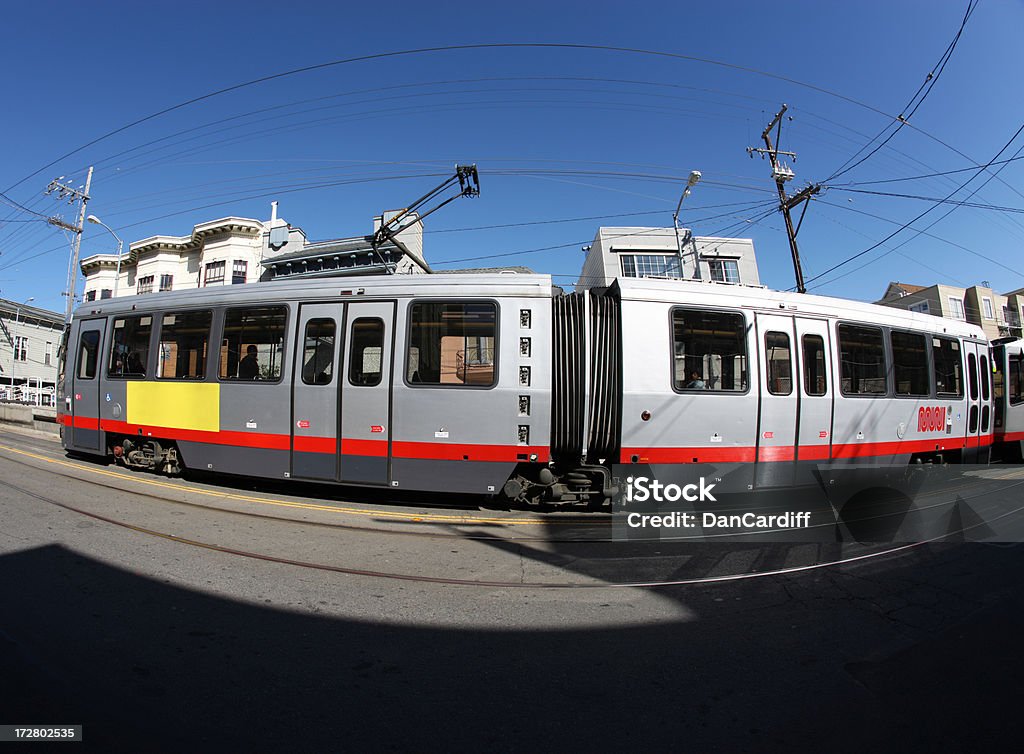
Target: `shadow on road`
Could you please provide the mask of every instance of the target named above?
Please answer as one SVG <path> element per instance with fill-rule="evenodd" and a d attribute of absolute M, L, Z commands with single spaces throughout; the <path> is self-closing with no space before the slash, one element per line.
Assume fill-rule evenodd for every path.
<path fill-rule="evenodd" d="M 855 577 L 849 584 L 827 574 L 700 589 L 662 591 L 697 614 L 696 620 L 652 626 L 579 630 L 452 630 L 343 620 L 234 601 L 138 576 L 55 545 L 0 557 L 0 590 L 6 603 L 0 622 L 0 722 L 84 723 L 88 748 L 108 751 L 433 749 L 503 751 L 573 747 L 706 749 L 714 745 L 731 750 L 905 750 L 909 745 L 980 751 L 1023 734 L 1016 694 L 1024 660 L 1017 643 L 1024 626 L 1024 588 L 1018 584 L 1024 549 L 962 545 L 923 559 L 893 564 L 881 575 Z M 375 590 L 376 581 L 313 573 L 323 580 L 324 603 L 307 607 L 315 611 L 346 599 L 346 590 Z M 466 588 L 459 595 L 467 611 L 493 607 L 504 594 Z M 885 604 L 895 593 L 922 592 L 903 607 Z M 526 599 L 508 599 L 509 608 L 529 609 Z M 967 602 L 953 595 L 972 590 L 977 599 Z"/>

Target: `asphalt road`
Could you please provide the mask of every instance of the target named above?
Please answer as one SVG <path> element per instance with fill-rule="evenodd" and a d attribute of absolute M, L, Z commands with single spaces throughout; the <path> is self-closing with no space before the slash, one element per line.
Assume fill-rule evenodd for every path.
<path fill-rule="evenodd" d="M 83 723 L 87 748 L 106 751 L 431 749 L 514 751 L 561 748 L 894 751 L 927 746 L 936 750 L 979 751 L 1016 744 L 1023 732 L 1016 694 L 1024 663 L 1024 548 L 1009 545 L 929 544 L 842 564 L 779 575 L 715 581 L 719 578 L 871 554 L 848 545 L 630 545 L 598 541 L 602 523 L 555 516 L 530 524 L 506 514 L 420 505 L 393 507 L 314 489 L 256 491 L 242 482 L 219 487 L 208 480 L 168 480 L 70 459 L 50 439 L 0 431 L 0 723 Z M 681 586 L 621 587 L 618 582 L 701 581 Z M 442 584 L 444 579 L 502 585 Z"/>

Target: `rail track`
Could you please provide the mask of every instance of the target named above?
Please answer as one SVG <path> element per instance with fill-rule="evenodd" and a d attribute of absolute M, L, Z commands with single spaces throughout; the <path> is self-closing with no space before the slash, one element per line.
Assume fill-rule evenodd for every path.
<path fill-rule="evenodd" d="M 161 504 L 282 524 L 338 530 L 357 534 L 450 540 L 493 541 L 520 545 L 536 543 L 609 546 L 607 517 L 602 521 L 593 516 L 553 521 L 546 518 L 400 511 L 298 502 L 185 485 L 162 479 L 142 479 L 129 472 L 100 468 L 0 444 L 8 461 L 44 470 L 69 480 L 123 493 L 125 481 L 155 488 L 159 491 L 128 490 L 134 497 Z M 860 545 L 848 556 L 781 568 L 688 578 L 608 581 L 545 581 L 474 579 L 401 572 L 301 560 L 178 535 L 77 506 L 25 488 L 8 480 L 1 484 L 33 499 L 110 525 L 174 543 L 235 556 L 309 569 L 363 577 L 471 587 L 533 589 L 650 588 L 703 585 L 791 575 L 908 554 L 921 547 L 943 541 L 944 537 L 890 546 L 871 547 Z M 279 506 L 298 511 L 321 511 L 379 517 L 394 522 L 441 524 L 447 526 L 502 525 L 502 533 L 442 530 L 425 531 L 394 526 L 364 526 L 345 522 L 312 520 L 188 501 L 174 497 L 171 493 L 207 496 L 230 502 Z M 588 527 L 590 536 L 527 535 L 517 533 L 523 525 Z"/>

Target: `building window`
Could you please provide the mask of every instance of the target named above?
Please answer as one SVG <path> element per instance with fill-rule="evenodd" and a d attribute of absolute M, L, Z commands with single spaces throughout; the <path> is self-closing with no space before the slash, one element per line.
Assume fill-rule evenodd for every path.
<path fill-rule="evenodd" d="M 818 335 L 803 335 L 804 370 L 804 389 L 807 395 L 814 396 L 824 396 L 827 391 L 827 382 L 825 352 L 823 338 Z"/>
<path fill-rule="evenodd" d="M 420 385 L 469 385 L 487 387 L 495 384 L 496 376 L 494 355 L 497 326 L 497 306 L 493 303 L 464 303 L 430 302 L 411 305 L 407 374 L 409 383 Z"/>
<path fill-rule="evenodd" d="M 112 298 L 112 289 L 102 289 L 100 297 L 102 299 L 108 299 Z"/>
<path fill-rule="evenodd" d="M 27 336 L 15 336 L 14 357 L 14 361 L 27 362 L 27 352 L 28 340 Z"/>
<path fill-rule="evenodd" d="M 48 341 L 47 340 L 44 355 L 44 366 L 51 366 L 52 352 L 52 342 Z"/>
<path fill-rule="evenodd" d="M 882 332 L 880 328 L 841 324 L 838 329 L 841 365 L 841 390 L 844 395 L 884 395 L 886 391 L 886 366 Z"/>
<path fill-rule="evenodd" d="M 167 274 L 162 274 L 160 278 L 160 285 L 159 289 L 161 292 L 168 291 L 172 290 L 173 284 L 173 275 Z"/>
<path fill-rule="evenodd" d="M 926 396 L 930 394 L 930 381 L 928 373 L 929 368 L 925 335 L 894 331 L 890 335 L 893 358 L 895 387 L 895 394 L 905 396 Z"/>
<path fill-rule="evenodd" d="M 965 320 L 965 313 L 962 300 L 952 296 L 951 295 L 948 299 L 950 310 L 950 315 L 952 319 Z"/>
<path fill-rule="evenodd" d="M 127 377 L 145 377 L 149 351 L 153 317 L 149 315 L 116 318 L 113 323 L 113 335 L 108 366 L 108 376 Z"/>
<path fill-rule="evenodd" d="M 96 290 L 91 290 L 86 292 L 85 297 L 85 302 L 92 302 L 96 300 Z"/>
<path fill-rule="evenodd" d="M 306 384 L 325 385 L 330 383 L 332 379 L 335 345 L 336 324 L 334 320 L 329 318 L 319 318 L 309 320 L 306 325 L 303 356 L 302 381 Z"/>
<path fill-rule="evenodd" d="M 243 260 L 236 260 L 233 262 L 232 277 L 232 284 L 245 284 L 247 277 L 247 261 Z"/>
<path fill-rule="evenodd" d="M 350 355 L 349 383 L 356 386 L 377 386 L 382 380 L 382 359 L 385 329 L 383 320 L 376 318 L 357 318 L 352 325 L 349 349 Z M 467 364 L 475 363 L 467 356 Z"/>
<path fill-rule="evenodd" d="M 214 284 L 222 284 L 225 278 L 226 261 L 221 261 L 208 263 L 205 267 L 204 282 L 204 286 L 208 286 Z"/>
<path fill-rule="evenodd" d="M 790 348 L 790 340 L 788 334 L 780 332 L 768 332 L 765 336 L 765 352 L 767 388 L 772 395 L 790 395 L 792 391 L 792 378 Z"/>
<path fill-rule="evenodd" d="M 162 319 L 160 335 L 158 376 L 167 379 L 179 379 L 202 380 L 205 375 L 212 318 L 212 312 L 207 310 L 164 314 Z"/>
<path fill-rule="evenodd" d="M 1014 308 L 1008 306 L 1003 308 L 1003 316 L 1006 323 L 1009 327 L 1021 327 L 1021 320 L 1019 314 Z"/>
<path fill-rule="evenodd" d="M 656 254 L 620 254 L 623 277 L 649 277 L 682 279 L 679 256 L 674 255 Z"/>
<path fill-rule="evenodd" d="M 709 263 L 711 278 L 714 281 L 736 284 L 740 283 L 738 264 L 737 260 L 719 259 L 711 259 Z"/>
<path fill-rule="evenodd" d="M 154 279 L 153 275 L 138 278 L 137 289 L 137 293 L 141 295 L 153 292 Z"/>
<path fill-rule="evenodd" d="M 706 390 L 740 392 L 747 390 L 747 358 L 745 340 L 745 322 L 742 314 L 726 312 L 674 309 L 672 313 L 673 363 L 673 383 L 676 390 Z"/>
<path fill-rule="evenodd" d="M 228 309 L 225 317 L 224 332 L 220 353 L 219 375 L 221 379 L 234 379 L 252 381 L 278 381 L 281 376 L 283 357 L 283 348 L 287 311 L 285 306 Z"/>
<path fill-rule="evenodd" d="M 992 301 L 989 297 L 982 297 L 983 311 L 983 315 L 985 319 L 994 319 L 994 311 Z"/>
<path fill-rule="evenodd" d="M 940 397 L 950 397 L 963 398 L 962 361 L 959 340 L 935 336 L 932 340 L 932 347 L 936 393 Z"/>
<path fill-rule="evenodd" d="M 928 301 L 922 301 L 917 303 L 913 304 L 909 307 L 909 311 L 914 312 L 928 314 L 930 310 L 929 307 Z"/>

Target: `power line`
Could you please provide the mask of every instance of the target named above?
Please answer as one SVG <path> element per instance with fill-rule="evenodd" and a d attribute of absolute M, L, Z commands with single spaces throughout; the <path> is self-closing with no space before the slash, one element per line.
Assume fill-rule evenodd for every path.
<path fill-rule="evenodd" d="M 12 199 L 4 193 L 0 191 L 0 200 L 11 207 L 24 213 L 32 214 L 37 219 L 47 219 L 45 215 L 41 214 Z"/>
<path fill-rule="evenodd" d="M 425 234 L 432 234 L 473 231 L 554 224 L 588 221 L 657 214 L 667 214 L 665 209 L 632 212 L 571 218 L 566 218 L 547 220 L 528 221 L 513 223 L 446 229 L 423 230 Z M 701 206 L 702 209 L 709 209 L 733 206 L 746 206 L 755 205 L 760 206 L 764 202 L 737 202 L 733 203 Z"/>
<path fill-rule="evenodd" d="M 435 262 L 432 266 L 439 267 L 444 265 L 514 256 L 518 256 L 575 247 L 588 243 L 591 239 L 560 244 L 536 248 L 454 259 Z M 650 234 L 651 228 L 645 228 L 632 233 L 615 235 L 614 239 L 618 239 Z M 735 214 L 737 213 L 726 213 L 718 215 L 688 221 L 692 224 Z M 752 222 L 757 222 L 774 213 L 775 209 L 774 205 Z M 723 231 L 715 231 L 714 235 Z M 727 227 L 732 227 L 735 223 Z"/>
<path fill-rule="evenodd" d="M 944 198 L 939 198 L 900 193 L 835 187 L 832 190 L 869 195 L 874 195 L 934 202 L 940 204 L 951 204 L 962 207 L 968 207 L 1017 214 L 1024 214 L 1024 208 L 1012 207 Z M 1004 166 L 1007 161 L 1003 161 Z"/>
<path fill-rule="evenodd" d="M 866 155 L 851 164 L 870 144 L 881 137 L 893 124 L 888 124 L 879 134 L 874 137 L 822 183 L 827 183 L 857 167 L 875 154 L 889 142 L 903 127 L 914 114 L 928 95 L 941 75 L 957 44 L 969 19 L 977 5 L 977 0 L 971 0 L 960 26 L 953 40 L 947 47 L 939 61 L 927 75 L 926 79 L 904 107 L 902 112 L 897 118 L 898 123 L 892 132 Z"/>
<path fill-rule="evenodd" d="M 565 81 L 638 85 L 686 90 L 719 94 L 757 101 L 757 98 L 716 89 L 689 86 L 675 83 L 638 80 L 572 76 L 528 76 L 524 77 L 486 77 L 467 79 L 453 79 L 411 83 L 347 91 L 319 97 L 296 100 L 291 102 L 258 109 L 212 121 L 175 132 L 149 141 L 95 161 L 99 165 L 143 148 L 183 135 L 232 121 L 288 108 L 288 113 L 281 117 L 293 117 L 298 114 L 359 103 L 344 103 L 323 108 L 310 108 L 300 111 L 290 110 L 293 106 L 365 94 L 421 87 L 459 84 L 534 81 Z M 491 88 L 487 89 L 469 89 L 408 95 L 404 97 L 434 96 L 447 93 L 463 94 L 496 91 L 502 92 L 510 90 Z M 712 103 L 730 107 L 742 108 L 744 106 L 728 103 Z M 664 96 L 639 92 L 641 96 Z M 586 89 L 587 92 L 598 92 L 607 90 Z M 399 99 L 403 97 L 388 97 L 383 99 Z M 521 91 L 535 92 L 536 88 Z M 690 98 L 671 98 L 684 101 Z M 545 89 L 543 91 L 567 91 Z M 577 88 L 568 91 L 581 91 Z M 367 102 L 380 100 L 362 100 Z"/>
<path fill-rule="evenodd" d="M 812 282 L 864 255 L 877 248 L 940 206 L 942 202 L 937 202 L 930 207 L 875 244 L 847 258 L 807 281 Z M 1008 148 L 1024 129 L 1023 123 L 1015 133 L 991 160 L 985 166 L 980 166 L 974 175 L 947 195 L 944 199 L 949 199 L 969 184 L 983 172 Z M 983 186 L 996 176 L 992 175 Z M 1006 166 L 1002 165 L 999 170 Z M 957 209 L 954 207 L 951 212 Z"/>
<path fill-rule="evenodd" d="M 867 181 L 860 181 L 837 185 L 829 186 L 829 189 L 835 189 L 840 190 L 850 187 L 883 184 L 949 176 L 977 169 L 977 166 L 963 168 L 900 178 L 882 179 Z M 1024 155 L 1018 156 L 992 162 L 991 165 L 1002 165 L 1020 160 L 1024 160 Z"/>
<path fill-rule="evenodd" d="M 555 49 L 617 52 L 702 63 L 767 77 L 831 96 L 887 117 L 892 117 L 878 109 L 853 98 L 825 88 L 780 75 L 745 66 L 685 54 L 620 46 L 573 43 L 482 43 L 426 47 L 355 56 L 297 68 L 260 77 L 211 91 L 167 107 L 111 130 L 65 153 L 21 179 L 5 190 L 11 190 L 70 156 L 126 130 L 187 106 L 251 86 L 295 75 L 344 65 L 399 57 L 458 51 L 500 49 Z"/>

